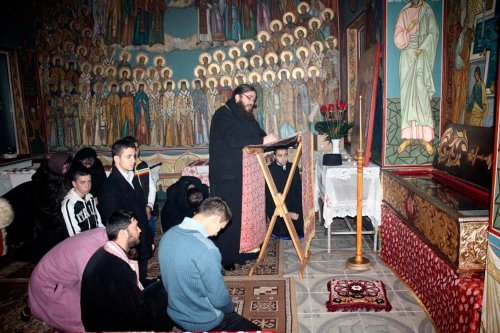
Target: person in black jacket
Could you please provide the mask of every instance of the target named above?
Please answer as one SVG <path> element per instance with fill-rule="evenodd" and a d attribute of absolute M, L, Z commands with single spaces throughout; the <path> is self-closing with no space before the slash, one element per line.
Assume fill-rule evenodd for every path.
<path fill-rule="evenodd" d="M 98 158 L 97 154 L 95 150 L 89 147 L 86 147 L 79 150 L 75 155 L 73 160 L 81 162 L 84 166 L 88 168 L 91 174 L 92 180 L 92 187 L 90 192 L 93 197 L 97 197 L 99 193 L 100 189 L 102 185 L 106 179 L 105 169 L 102 163 Z"/>
<path fill-rule="evenodd" d="M 43 162 L 32 177 L 34 194 L 34 211 L 35 219 L 34 230 L 36 242 L 36 251 L 39 259 L 54 246 L 69 236 L 65 224 L 61 209 L 62 202 L 70 187 L 65 177 L 72 161 L 72 154 L 68 153 L 58 152 L 51 155 L 47 163 Z"/>
<path fill-rule="evenodd" d="M 118 140 L 113 144 L 112 149 L 113 166 L 110 174 L 104 183 L 99 193 L 98 208 L 101 218 L 104 223 L 108 220 L 112 213 L 119 209 L 126 210 L 131 210 L 136 216 L 142 231 L 139 249 L 139 269 L 141 282 L 146 284 L 147 270 L 147 262 L 152 256 L 154 246 L 152 237 L 148 225 L 146 210 L 147 205 L 144 194 L 137 177 L 134 177 L 135 155 L 135 146 L 133 142 L 122 140 Z"/>
<path fill-rule="evenodd" d="M 208 195 L 208 188 L 199 178 L 191 176 L 181 176 L 177 182 L 168 187 L 167 192 L 167 199 L 161 211 L 161 221 L 163 233 L 164 233 L 172 227 L 181 223 L 185 217 L 190 217 L 194 216 L 195 210 Z"/>
<path fill-rule="evenodd" d="M 257 96 L 255 88 L 250 85 L 242 84 L 235 88 L 231 98 L 215 112 L 212 118 L 209 145 L 209 153 L 210 157 L 209 168 L 210 196 L 219 196 L 227 202 L 232 212 L 232 220 L 229 224 L 214 240 L 221 253 L 223 266 L 229 270 L 234 269 L 234 264 L 257 258 L 258 253 L 239 253 L 241 230 L 242 192 L 242 150 L 245 146 L 270 143 L 279 140 L 274 134 L 266 134 L 260 127 L 254 116 L 253 111 L 256 105 Z"/>
<path fill-rule="evenodd" d="M 88 262 L 83 273 L 81 288 L 81 305 L 82 323 L 87 331 L 170 331 L 173 326 L 173 322 L 166 313 L 167 303 L 167 296 L 161 280 L 144 289 L 138 278 L 138 265 L 137 261 L 129 259 L 127 255 L 131 249 L 140 242 L 141 229 L 138 225 L 137 219 L 132 212 L 119 210 L 113 213 L 107 222 L 106 229 L 109 241 L 95 252 Z"/>
<path fill-rule="evenodd" d="M 299 237 L 303 237 L 302 193 L 301 178 L 297 167 L 293 176 L 291 186 L 285 199 L 285 203 L 291 219 Z M 275 160 L 268 166 L 278 192 L 283 193 L 291 169 L 292 163 L 288 162 L 288 151 L 286 147 L 284 148 L 278 148 L 274 150 Z M 275 238 L 284 239 L 290 239 L 290 235 L 283 218 L 277 217 L 272 233 Z M 269 219 L 271 218 L 276 207 L 270 192 L 266 185 L 266 213 Z"/>

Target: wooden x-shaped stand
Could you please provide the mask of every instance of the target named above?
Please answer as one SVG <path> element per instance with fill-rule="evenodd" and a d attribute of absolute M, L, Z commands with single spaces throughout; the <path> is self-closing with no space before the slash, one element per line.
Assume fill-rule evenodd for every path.
<path fill-rule="evenodd" d="M 258 265 L 265 257 L 266 249 L 278 216 L 283 218 L 290 235 L 293 244 L 301 263 L 299 274 L 300 279 L 302 279 L 304 270 L 310 257 L 310 251 L 305 252 L 300 243 L 300 241 L 288 211 L 285 201 L 292 182 L 293 177 L 301 157 L 302 153 L 302 140 L 300 136 L 297 136 L 296 141 L 294 139 L 293 143 L 297 142 L 298 144 L 296 153 L 283 193 L 279 193 L 276 187 L 275 183 L 265 159 L 264 154 L 264 148 L 260 147 L 250 146 L 245 148 L 248 154 L 255 154 L 264 176 L 266 183 L 271 194 L 276 207 L 269 224 L 261 250 L 256 262 L 247 275 L 252 276 L 255 269 Z M 284 147 L 278 142 L 270 146 L 266 146 L 266 148 L 279 147 Z"/>

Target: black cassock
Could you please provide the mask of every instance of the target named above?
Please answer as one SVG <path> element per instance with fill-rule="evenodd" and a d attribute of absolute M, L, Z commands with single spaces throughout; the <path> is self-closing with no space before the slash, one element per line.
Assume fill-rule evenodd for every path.
<path fill-rule="evenodd" d="M 298 220 L 292 221 L 299 237 L 303 237 L 303 225 L 302 202 L 302 195 L 301 178 L 297 168 L 295 171 L 292 181 L 290 189 L 285 200 L 285 203 L 289 212 L 293 212 L 299 214 Z M 282 194 L 293 163 L 287 162 L 285 167 L 278 165 L 275 160 L 269 165 L 269 169 L 272 176 L 278 192 Z M 273 235 L 280 237 L 290 237 L 289 233 L 283 218 L 278 216 L 273 231 Z M 266 185 L 266 213 L 269 219 L 272 217 L 276 206 L 275 205 L 269 190 Z"/>
<path fill-rule="evenodd" d="M 259 145 L 263 143 L 263 138 L 266 134 L 259 126 L 258 122 L 254 119 L 244 117 L 237 109 L 237 104 L 232 100 L 228 100 L 225 105 L 218 109 L 213 116 L 210 130 L 209 153 L 210 157 L 209 166 L 210 196 L 219 196 L 227 202 L 232 212 L 232 220 L 213 240 L 221 252 L 223 265 L 229 265 L 257 258 L 258 253 L 240 254 L 239 249 L 241 233 L 242 189 L 242 149 L 248 145 Z"/>
<path fill-rule="evenodd" d="M 208 197 L 208 187 L 204 184 L 203 184 L 199 178 L 191 176 L 181 176 L 177 182 L 168 187 L 166 194 L 167 194 L 167 199 L 161 213 L 161 221 L 163 232 L 167 232 L 170 228 L 181 223 L 184 217 L 193 217 L 194 213 L 194 210 L 188 206 L 186 199 L 186 194 L 190 185 L 193 185 L 202 192 L 204 198 Z"/>

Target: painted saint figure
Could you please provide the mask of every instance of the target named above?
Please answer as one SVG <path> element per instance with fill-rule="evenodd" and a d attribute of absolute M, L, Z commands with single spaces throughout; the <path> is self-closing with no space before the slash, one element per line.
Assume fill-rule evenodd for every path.
<path fill-rule="evenodd" d="M 435 91 L 433 76 L 433 71 L 439 34 L 439 30 L 433 10 L 424 0 L 415 0 L 404 6 L 399 14 L 394 33 L 394 41 L 397 48 L 401 50 L 399 69 L 399 75 L 401 102 L 401 137 L 403 141 L 398 148 L 398 154 L 402 153 L 411 143 L 415 139 L 420 140 L 426 151 L 430 156 L 435 152 L 432 143 L 434 136 L 434 121 L 432 116 L 431 101 Z"/>
<path fill-rule="evenodd" d="M 479 67 L 475 67 L 474 71 L 474 75 L 475 83 L 472 88 L 471 94 L 466 104 L 465 109 L 464 124 L 468 125 L 479 126 L 484 126 L 484 120 L 487 115 L 489 110 L 489 106 L 487 98 L 486 87 L 484 82 L 481 78 L 481 71 Z"/>

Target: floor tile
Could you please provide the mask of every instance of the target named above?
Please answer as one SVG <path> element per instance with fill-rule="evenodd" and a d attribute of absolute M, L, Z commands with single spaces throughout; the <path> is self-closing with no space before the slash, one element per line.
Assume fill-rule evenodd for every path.
<path fill-rule="evenodd" d="M 312 320 L 315 333 L 363 333 L 363 326 L 359 314 L 354 312 L 344 313 L 346 312 L 330 312 L 332 313 L 321 314 L 317 314 Z"/>
<path fill-rule="evenodd" d="M 363 327 L 365 333 L 414 333 L 415 329 L 413 325 L 413 321 L 409 315 L 403 312 L 386 312 L 370 313 L 366 312 L 361 314 L 360 313 L 361 320 Z"/>
<path fill-rule="evenodd" d="M 414 298 L 413 294 L 409 291 L 403 290 L 405 291 L 395 291 L 395 292 L 398 296 L 406 312 L 407 311 L 413 311 L 411 312 L 418 311 L 424 311 L 419 302 Z"/>

